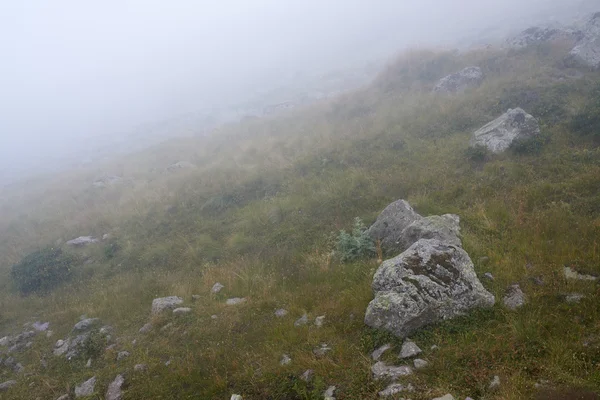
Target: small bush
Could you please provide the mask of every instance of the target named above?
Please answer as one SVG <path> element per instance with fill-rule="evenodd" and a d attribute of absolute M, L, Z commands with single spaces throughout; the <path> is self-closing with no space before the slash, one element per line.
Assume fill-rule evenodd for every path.
<path fill-rule="evenodd" d="M 47 292 L 57 286 L 69 280 L 72 275 L 72 266 L 74 262 L 73 257 L 63 253 L 61 249 L 46 248 L 32 253 L 23 258 L 21 262 L 12 266 L 11 276 L 17 287 L 22 294 L 28 294 L 34 292 Z"/>
<path fill-rule="evenodd" d="M 490 155 L 490 151 L 484 146 L 478 145 L 479 146 L 469 147 L 465 150 L 465 156 L 469 161 L 477 163 L 481 163 L 485 162 L 489 159 Z"/>
<path fill-rule="evenodd" d="M 514 153 L 519 154 L 539 154 L 541 151 L 544 145 L 548 142 L 548 138 L 543 135 L 537 135 L 527 139 L 520 140 L 516 140 L 511 144 L 510 148 Z"/>
<path fill-rule="evenodd" d="M 351 233 L 341 230 L 337 238 L 336 247 L 342 261 L 351 261 L 356 259 L 370 257 L 376 255 L 376 249 L 373 240 L 367 235 L 365 226 L 360 218 L 356 217 L 354 221 L 353 229 Z"/>

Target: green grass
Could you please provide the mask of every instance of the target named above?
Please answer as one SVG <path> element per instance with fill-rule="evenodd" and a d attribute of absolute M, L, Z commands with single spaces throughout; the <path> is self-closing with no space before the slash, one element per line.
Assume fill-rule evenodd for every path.
<path fill-rule="evenodd" d="M 116 373 L 127 372 L 126 399 L 225 398 L 241 392 L 245 399 L 318 399 L 329 385 L 337 385 L 337 399 L 374 399 L 387 384 L 370 378 L 370 351 L 387 341 L 399 345 L 401 341 L 363 325 L 365 307 L 372 298 L 370 284 L 378 262 L 370 259 L 344 263 L 331 254 L 334 235 L 342 229 L 350 230 L 355 216 L 370 224 L 389 202 L 405 197 L 421 214 L 460 214 L 464 245 L 480 274 L 491 271 L 497 280 L 483 283 L 500 300 L 508 284 L 519 283 L 529 298 L 527 306 L 510 313 L 500 305 L 425 329 L 414 336 L 431 367 L 408 378 L 418 389 L 410 398 L 427 399 L 450 392 L 457 398 L 506 399 L 535 398 L 534 383 L 547 378 L 558 388 L 581 388 L 600 392 L 600 307 L 597 283 L 565 281 L 561 266 L 571 263 L 583 272 L 600 274 L 600 152 L 596 135 L 590 134 L 600 74 L 586 71 L 581 79 L 554 80 L 566 48 L 545 46 L 515 52 L 490 50 L 465 54 L 414 52 L 401 57 L 366 88 L 278 118 L 249 121 L 226 127 L 214 138 L 178 140 L 99 168 L 105 173 L 119 169 L 134 184 L 94 191 L 90 183 L 100 172 L 90 170 L 10 188 L 0 203 L 0 333 L 17 333 L 23 323 L 35 317 L 52 322 L 53 338 L 38 337 L 32 348 L 17 356 L 28 372 L 4 398 L 56 398 L 92 375 L 98 375 L 99 399 Z M 111 232 L 108 243 L 75 251 L 77 257 L 94 262 L 74 269 L 72 281 L 44 296 L 20 296 L 10 278 L 10 267 L 30 252 L 84 234 L 100 235 Z M 540 119 L 543 141 L 499 155 L 468 156 L 469 134 L 510 107 L 520 106 Z M 49 356 L 54 341 L 66 336 L 81 314 L 98 317 L 115 328 L 120 348 L 133 354 L 118 363 L 114 351 L 103 354 L 89 371 L 82 360 L 71 363 Z M 483 85 L 457 98 L 436 97 L 429 92 L 439 77 L 473 63 L 481 65 L 487 77 Z M 137 331 L 148 319 L 153 297 L 181 295 L 193 310 L 190 315 L 156 317 L 158 327 L 173 322 L 171 330 L 140 335 Z M 325 327 L 294 327 L 292 322 L 306 312 L 311 319 L 326 314 Z M 162 170 L 175 160 L 190 160 L 199 168 L 171 175 Z M 577 304 L 565 304 L 560 295 L 576 291 L 588 296 Z M 334 350 L 320 359 L 311 351 L 325 341 Z M 224 305 L 226 297 L 247 297 L 248 302 L 235 308 Z M 315 370 L 315 382 L 306 385 L 298 376 L 308 368 Z M 487 387 L 493 375 L 501 376 L 501 387 L 492 393 Z M 226 286 L 222 295 L 210 296 L 210 289 L 217 280 Z M 290 312 L 280 320 L 272 312 L 281 306 Z M 284 352 L 294 360 L 288 366 L 278 365 Z M 131 367 L 146 362 L 148 371 L 136 374 Z M 534 277 L 543 277 L 544 286 L 533 284 Z M 47 369 L 39 365 L 41 355 L 48 361 Z"/>

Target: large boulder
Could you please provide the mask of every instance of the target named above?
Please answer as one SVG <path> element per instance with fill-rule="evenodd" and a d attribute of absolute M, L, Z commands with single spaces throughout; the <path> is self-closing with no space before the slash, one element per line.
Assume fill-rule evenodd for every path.
<path fill-rule="evenodd" d="M 436 239 L 455 246 L 461 246 L 461 240 L 459 239 L 460 231 L 460 219 L 458 215 L 450 214 L 445 214 L 441 216 L 436 215 L 425 217 L 421 217 L 415 220 L 403 230 L 399 241 L 402 246 L 402 250 L 409 248 L 414 243 L 421 239 Z"/>
<path fill-rule="evenodd" d="M 580 63 L 595 69 L 600 68 L 600 12 L 598 12 L 591 16 L 591 17 L 583 28 L 583 37 L 571 51 L 570 56 Z"/>
<path fill-rule="evenodd" d="M 481 146 L 485 147 L 494 153 L 500 153 L 508 149 L 513 142 L 532 138 L 540 134 L 540 129 L 537 120 L 532 116 L 520 108 L 509 109 L 506 113 L 475 131 L 470 141 L 470 147 L 476 147 Z"/>
<path fill-rule="evenodd" d="M 476 307 L 491 307 L 495 301 L 494 296 L 486 290 L 476 276 L 473 264 L 467 253 L 460 247 L 434 239 L 421 239 L 398 256 L 383 262 L 375 274 L 372 286 L 375 296 L 368 306 L 365 317 L 365 323 L 371 327 L 387 330 L 400 337 L 405 337 L 426 325 L 461 315 Z"/>
<path fill-rule="evenodd" d="M 479 86 L 483 80 L 483 73 L 480 67 L 474 66 L 470 66 L 460 71 L 447 76 L 438 81 L 434 89 L 434 92 L 443 93 L 451 93 L 451 94 L 464 92 L 467 88 Z"/>
<path fill-rule="evenodd" d="M 583 34 L 580 30 L 569 28 L 547 27 L 531 27 L 510 38 L 506 42 L 506 46 L 514 48 L 523 48 L 528 46 L 551 42 L 570 42 L 575 43 L 583 38 Z"/>
<path fill-rule="evenodd" d="M 367 234 L 375 241 L 380 241 L 381 248 L 386 252 L 390 252 L 398 249 L 402 247 L 401 240 L 404 229 L 417 219 L 422 217 L 414 211 L 407 201 L 403 200 L 397 200 L 386 207 L 378 217 L 374 224 L 369 227 Z"/>

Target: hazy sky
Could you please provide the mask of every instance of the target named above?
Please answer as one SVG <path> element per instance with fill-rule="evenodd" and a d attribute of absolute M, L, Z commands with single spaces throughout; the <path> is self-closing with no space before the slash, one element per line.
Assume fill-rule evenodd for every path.
<path fill-rule="evenodd" d="M 569 4 L 578 0 L 505 0 L 501 2 L 491 0 L 178 0 L 4 0 L 0 4 L 0 167 L 6 174 L 8 161 L 27 164 L 45 154 L 59 155 L 78 146 L 87 137 L 124 131 L 135 125 L 212 105 L 234 102 L 258 84 L 268 86 L 268 79 L 284 72 L 322 70 L 364 60 L 410 45 L 441 42 L 468 29 L 498 22 L 501 18 L 559 2 Z"/>

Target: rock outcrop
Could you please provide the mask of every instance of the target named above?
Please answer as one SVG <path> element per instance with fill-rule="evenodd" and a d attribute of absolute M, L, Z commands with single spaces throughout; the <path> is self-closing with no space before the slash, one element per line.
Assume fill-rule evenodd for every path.
<path fill-rule="evenodd" d="M 543 27 L 531 27 L 510 38 L 506 42 L 506 46 L 514 48 L 523 48 L 532 45 L 537 45 L 550 42 L 566 42 L 564 41 L 575 43 L 582 39 L 584 35 L 580 30 L 569 28 Z"/>
<path fill-rule="evenodd" d="M 600 11 L 591 16 L 587 23 L 583 28 L 583 37 L 570 52 L 570 56 L 580 63 L 595 69 L 600 68 Z"/>
<path fill-rule="evenodd" d="M 439 80 L 434 88 L 434 92 L 452 94 L 461 93 L 469 88 L 479 86 L 483 80 L 484 77 L 481 68 L 474 66 L 470 66 L 460 71 L 447 76 Z"/>
<path fill-rule="evenodd" d="M 387 330 L 400 337 L 404 337 L 429 324 L 461 315 L 476 307 L 491 307 L 495 301 L 494 296 L 486 290 L 476 276 L 473 264 L 467 253 L 460 247 L 434 239 L 420 239 L 400 255 L 391 259 L 384 261 L 375 274 L 372 286 L 375 296 L 368 306 L 365 317 L 365 323 L 371 327 Z"/>
<path fill-rule="evenodd" d="M 513 142 L 532 138 L 540 134 L 540 129 L 537 120 L 532 116 L 520 108 L 509 109 L 506 113 L 482 127 L 473 133 L 470 143 L 470 147 L 475 147 L 482 146 L 494 153 L 500 153 L 508 149 Z"/>

